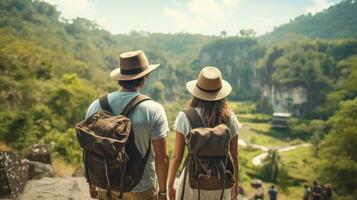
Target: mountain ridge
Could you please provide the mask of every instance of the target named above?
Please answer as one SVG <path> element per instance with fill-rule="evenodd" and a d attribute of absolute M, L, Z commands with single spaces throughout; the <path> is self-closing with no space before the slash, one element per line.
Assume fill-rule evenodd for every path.
<path fill-rule="evenodd" d="M 339 3 L 335 4 L 324 10 L 313 15 L 311 13 L 304 15 L 297 16 L 297 17 L 285 24 L 280 25 L 274 28 L 274 30 L 259 37 L 259 39 L 266 43 L 273 44 L 280 41 L 283 38 L 290 34 L 295 34 L 304 36 L 309 37 L 315 39 L 344 39 L 348 38 L 353 39 L 357 38 L 357 15 L 354 13 L 357 13 L 357 2 L 354 0 L 344 0 Z"/>

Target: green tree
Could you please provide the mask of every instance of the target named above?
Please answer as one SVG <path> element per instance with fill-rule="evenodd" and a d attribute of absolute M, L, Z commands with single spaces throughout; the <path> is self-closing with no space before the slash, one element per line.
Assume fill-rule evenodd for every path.
<path fill-rule="evenodd" d="M 322 140 L 325 134 L 325 130 L 326 130 L 325 126 L 325 122 L 321 120 L 312 120 L 309 124 L 309 131 L 311 135 L 310 140 L 311 144 L 312 142 L 314 152 L 314 156 L 317 158 L 319 155 L 319 147 Z"/>
<path fill-rule="evenodd" d="M 158 101 L 163 101 L 164 99 L 164 92 L 165 86 L 160 82 L 155 82 L 152 88 L 151 94 L 152 92 L 152 98 Z"/>
<path fill-rule="evenodd" d="M 276 182 L 279 175 L 279 171 L 282 165 L 279 153 L 277 149 L 271 149 L 273 150 L 269 150 L 268 155 L 264 160 L 263 162 L 263 166 L 261 167 L 260 172 L 259 171 L 261 177 L 267 180 Z"/>
<path fill-rule="evenodd" d="M 356 189 L 357 181 L 357 152 L 356 148 L 357 144 L 357 125 L 356 121 L 357 117 L 357 97 L 353 100 L 346 101 L 341 104 L 340 110 L 329 120 L 331 127 L 330 132 L 323 141 L 321 145 L 321 158 L 322 160 L 320 178 L 327 182 L 332 183 L 339 192 L 342 197 L 345 194 L 356 195 L 357 193 Z M 353 197 L 357 198 L 357 196 Z"/>

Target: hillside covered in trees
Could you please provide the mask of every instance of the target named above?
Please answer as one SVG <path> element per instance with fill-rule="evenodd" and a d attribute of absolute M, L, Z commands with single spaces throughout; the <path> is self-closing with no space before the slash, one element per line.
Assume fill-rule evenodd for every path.
<path fill-rule="evenodd" d="M 0 8 L 0 141 L 20 151 L 31 144 L 40 142 L 49 144 L 56 155 L 69 163 L 78 164 L 81 160 L 81 152 L 75 136 L 74 124 L 82 119 L 90 102 L 101 94 L 118 89 L 118 85 L 109 78 L 109 72 L 118 66 L 118 57 L 121 52 L 143 48 L 152 63 L 160 63 L 161 67 L 151 75 L 143 91 L 159 102 L 168 103 L 189 98 L 184 86 L 187 81 L 194 79 L 201 68 L 206 65 L 212 65 L 220 68 L 225 79 L 233 85 L 233 91 L 229 101 L 249 101 L 255 104 L 258 112 L 270 114 L 274 111 L 293 112 L 296 118 L 291 122 L 290 137 L 317 143 L 320 166 L 318 177 L 334 184 L 339 192 L 346 194 L 352 199 L 357 193 L 355 186 L 357 178 L 357 160 L 356 156 L 357 134 L 356 120 L 357 116 L 357 22 L 357 2 L 346 0 L 316 15 L 301 16 L 260 39 L 249 36 L 231 37 L 222 37 L 183 33 L 170 34 L 137 32 L 133 31 L 129 34 L 114 35 L 92 22 L 82 18 L 71 20 L 63 19 L 54 6 L 41 1 L 19 0 L 1 0 Z M 283 39 L 283 35 L 289 32 L 302 35 L 289 35 Z M 263 40 L 275 41 L 273 46 Z"/>
<path fill-rule="evenodd" d="M 266 34 L 261 37 L 262 40 L 269 43 L 273 43 L 277 42 L 283 38 L 290 34 L 296 34 L 306 36 L 311 38 L 330 39 L 346 39 L 348 38 L 353 39 L 357 39 L 357 29 L 356 25 L 357 21 L 357 17 L 355 13 L 357 12 L 357 4 L 355 0 L 343 0 L 341 2 L 313 15 L 311 13 L 304 15 L 299 16 L 294 19 L 290 20 L 290 22 L 274 28 L 274 31 Z"/>

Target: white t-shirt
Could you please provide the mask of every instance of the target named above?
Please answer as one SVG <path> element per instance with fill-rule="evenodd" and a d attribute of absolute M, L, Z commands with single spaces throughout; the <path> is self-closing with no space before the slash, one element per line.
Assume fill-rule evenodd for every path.
<path fill-rule="evenodd" d="M 187 117 L 184 112 L 180 111 L 176 118 L 176 119 L 174 123 L 174 130 L 175 130 L 185 135 L 183 136 L 186 136 L 191 130 L 192 129 L 188 118 Z M 237 118 L 233 112 L 229 112 L 231 113 L 230 118 L 229 125 L 228 127 L 230 128 L 231 138 L 238 134 L 239 122 Z M 202 120 L 202 112 L 200 108 L 195 108 L 201 118 Z"/>

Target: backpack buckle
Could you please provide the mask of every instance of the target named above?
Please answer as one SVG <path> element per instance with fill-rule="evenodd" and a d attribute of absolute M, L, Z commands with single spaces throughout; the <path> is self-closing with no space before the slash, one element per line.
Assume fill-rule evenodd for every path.
<path fill-rule="evenodd" d="M 100 118 L 100 114 L 98 113 L 96 113 L 93 117 L 94 120 L 98 120 Z"/>

